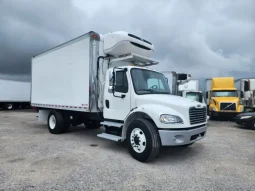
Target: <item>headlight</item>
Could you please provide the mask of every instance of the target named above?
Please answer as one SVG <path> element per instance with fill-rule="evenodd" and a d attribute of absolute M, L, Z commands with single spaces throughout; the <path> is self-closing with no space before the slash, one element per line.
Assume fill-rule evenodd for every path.
<path fill-rule="evenodd" d="M 167 124 L 173 123 L 171 124 L 176 123 L 183 123 L 183 121 L 180 117 L 173 115 L 166 114 L 162 114 L 161 116 L 160 114 L 160 122 Z"/>
<path fill-rule="evenodd" d="M 251 116 L 243 116 L 239 119 L 247 119 L 253 117 Z"/>
<path fill-rule="evenodd" d="M 211 109 L 212 111 L 216 111 L 216 110 L 213 106 Z"/>

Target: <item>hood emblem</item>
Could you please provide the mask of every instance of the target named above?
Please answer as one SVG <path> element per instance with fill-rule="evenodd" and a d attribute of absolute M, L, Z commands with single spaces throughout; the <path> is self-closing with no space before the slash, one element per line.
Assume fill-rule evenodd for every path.
<path fill-rule="evenodd" d="M 197 105 L 197 107 L 201 107 L 201 105 Z"/>

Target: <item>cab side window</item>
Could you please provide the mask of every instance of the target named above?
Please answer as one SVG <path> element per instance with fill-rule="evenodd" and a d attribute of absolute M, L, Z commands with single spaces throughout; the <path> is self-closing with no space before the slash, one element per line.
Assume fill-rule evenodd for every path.
<path fill-rule="evenodd" d="M 115 92 L 126 93 L 128 92 L 128 82 L 127 78 L 126 73 L 125 71 L 116 71 L 115 86 Z"/>

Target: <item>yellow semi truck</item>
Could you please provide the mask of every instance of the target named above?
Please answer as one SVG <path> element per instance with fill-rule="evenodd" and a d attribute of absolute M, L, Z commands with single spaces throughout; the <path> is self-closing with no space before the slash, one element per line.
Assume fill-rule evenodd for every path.
<path fill-rule="evenodd" d="M 206 95 L 205 95 L 208 108 L 208 113 L 211 119 L 212 119 L 218 116 L 225 116 L 234 117 L 238 114 L 244 111 L 244 107 L 241 105 L 237 89 L 235 86 L 234 78 L 232 77 L 216 77 L 218 78 L 206 79 L 206 84 L 205 89 Z M 212 81 L 208 84 L 208 80 Z M 209 88 L 209 84 L 210 84 L 210 90 Z"/>

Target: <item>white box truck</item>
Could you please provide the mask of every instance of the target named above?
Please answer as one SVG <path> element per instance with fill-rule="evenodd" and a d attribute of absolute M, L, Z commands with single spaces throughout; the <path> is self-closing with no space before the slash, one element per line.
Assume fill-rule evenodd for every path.
<path fill-rule="evenodd" d="M 158 155 L 161 146 L 188 146 L 205 137 L 207 129 L 206 112 L 206 105 L 177 96 L 171 95 L 166 79 L 162 73 L 147 68 L 159 63 L 151 58 L 154 48 L 152 43 L 132 34 L 122 31 L 114 32 L 102 35 L 92 31 L 32 58 L 32 78 L 31 105 L 39 109 L 38 119 L 47 121 L 50 133 L 57 134 L 62 133 L 68 130 L 70 125 L 77 125 L 84 124 L 86 128 L 99 128 L 101 124 L 106 131 L 96 136 L 118 142 L 126 141 L 131 155 L 137 160 L 144 162 L 151 160 Z"/>
<path fill-rule="evenodd" d="M 31 83 L 29 82 L 17 81 L 2 79 L 0 79 L 0 108 L 6 109 L 10 110 L 16 108 L 26 108 L 30 106 L 30 95 Z"/>

